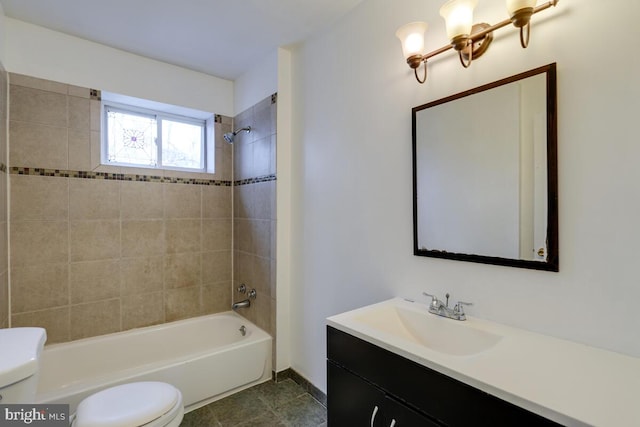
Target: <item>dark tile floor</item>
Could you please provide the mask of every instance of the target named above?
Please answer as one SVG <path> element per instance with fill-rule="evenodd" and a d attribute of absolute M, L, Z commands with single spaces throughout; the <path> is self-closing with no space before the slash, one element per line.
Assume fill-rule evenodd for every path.
<path fill-rule="evenodd" d="M 232 395 L 191 412 L 185 415 L 180 427 L 326 427 L 326 408 L 305 391 L 306 390 L 291 379 L 287 379 L 277 383 L 270 381 Z"/>

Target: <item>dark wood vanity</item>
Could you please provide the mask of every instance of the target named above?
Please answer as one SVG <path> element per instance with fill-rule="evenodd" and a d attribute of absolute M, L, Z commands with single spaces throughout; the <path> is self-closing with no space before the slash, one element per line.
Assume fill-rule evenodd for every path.
<path fill-rule="evenodd" d="M 327 326 L 327 403 L 329 427 L 371 426 L 376 427 L 485 426 L 556 426 L 561 425 L 554 422 L 410 360 L 332 327 Z"/>

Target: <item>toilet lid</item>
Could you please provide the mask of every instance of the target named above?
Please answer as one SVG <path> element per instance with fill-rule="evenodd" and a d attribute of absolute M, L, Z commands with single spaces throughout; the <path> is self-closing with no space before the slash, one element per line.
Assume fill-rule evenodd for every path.
<path fill-rule="evenodd" d="M 74 426 L 81 427 L 123 427 L 140 426 L 149 423 L 170 411 L 181 399 L 181 395 L 178 389 L 169 384 L 160 382 L 137 382 L 113 387 L 101 391 L 83 400 L 77 408 Z"/>

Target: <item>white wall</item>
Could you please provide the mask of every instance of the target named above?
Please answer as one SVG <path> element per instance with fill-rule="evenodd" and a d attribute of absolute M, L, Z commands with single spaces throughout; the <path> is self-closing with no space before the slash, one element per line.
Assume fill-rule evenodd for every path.
<path fill-rule="evenodd" d="M 6 44 L 5 67 L 8 71 L 85 87 L 89 87 L 146 99 L 198 109 L 228 116 L 234 116 L 233 99 L 233 82 L 129 53 L 7 17 L 6 21 Z"/>
<path fill-rule="evenodd" d="M 257 61 L 252 67 L 234 81 L 234 96 L 235 114 L 239 114 L 255 104 L 278 91 L 278 49 L 274 51 L 261 60 Z"/>
<path fill-rule="evenodd" d="M 534 16 L 530 48 L 521 49 L 515 29 L 501 29 L 488 52 L 465 71 L 453 53 L 431 61 L 428 82 L 419 86 L 402 57 L 400 43 L 393 35 L 400 25 L 415 20 L 429 20 L 427 51 L 446 45 L 444 27 L 436 6 L 422 0 L 366 0 L 338 23 L 300 46 L 293 54 L 294 91 L 293 120 L 291 307 L 291 367 L 325 390 L 325 317 L 398 295 L 419 298 L 423 290 L 475 302 L 469 314 L 640 357 L 638 305 L 640 301 L 640 283 L 637 262 L 640 252 L 640 177 L 637 115 L 640 110 L 640 60 L 622 40 L 637 40 L 640 33 L 635 21 L 640 14 L 640 4 L 625 0 L 602 2 L 560 2 L 557 8 Z M 559 144 L 560 273 L 546 272 L 412 256 L 411 107 L 552 62 L 558 62 Z M 504 1 L 492 0 L 479 3 L 475 20 L 494 23 L 504 19 Z"/>

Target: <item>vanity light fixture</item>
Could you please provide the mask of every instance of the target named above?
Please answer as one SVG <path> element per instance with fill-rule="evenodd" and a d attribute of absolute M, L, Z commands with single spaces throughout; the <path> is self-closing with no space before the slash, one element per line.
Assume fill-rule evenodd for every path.
<path fill-rule="evenodd" d="M 395 33 L 402 43 L 403 53 L 409 66 L 414 70 L 415 76 L 419 83 L 424 83 L 427 78 L 427 63 L 428 59 L 445 52 L 453 48 L 457 51 L 462 65 L 466 68 L 470 66 L 472 60 L 480 57 L 487 49 L 493 38 L 493 31 L 511 24 L 520 29 L 520 43 L 523 48 L 528 47 L 530 35 L 530 20 L 533 14 L 557 5 L 560 0 L 551 0 L 537 7 L 536 0 L 505 0 L 509 17 L 493 26 L 486 23 L 473 24 L 473 12 L 478 0 L 449 0 L 440 9 L 440 14 L 445 21 L 447 34 L 450 44 L 423 55 L 424 39 L 427 28 L 427 24 L 423 22 L 415 22 L 404 25 Z M 418 76 L 418 68 L 424 63 L 424 70 L 422 78 Z"/>

